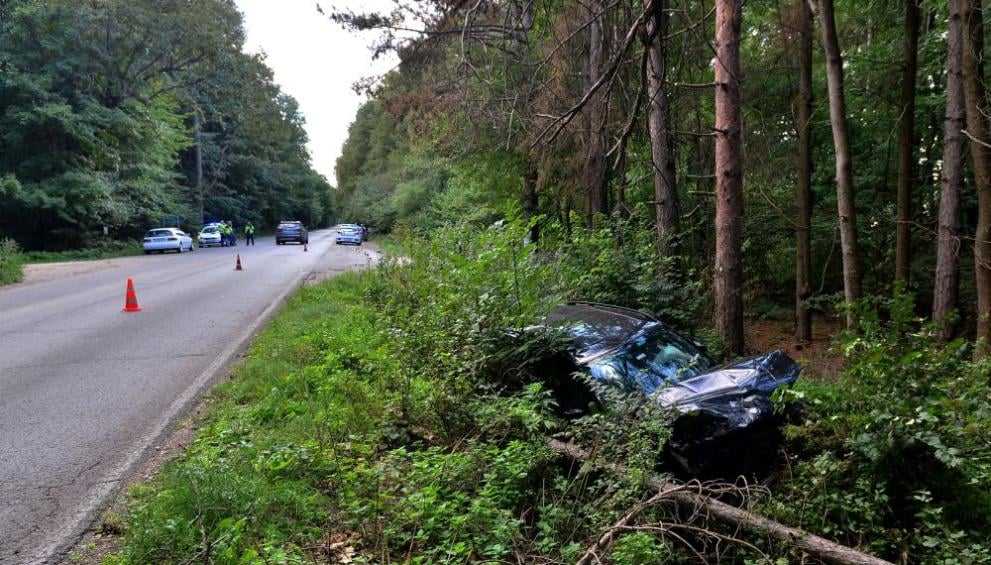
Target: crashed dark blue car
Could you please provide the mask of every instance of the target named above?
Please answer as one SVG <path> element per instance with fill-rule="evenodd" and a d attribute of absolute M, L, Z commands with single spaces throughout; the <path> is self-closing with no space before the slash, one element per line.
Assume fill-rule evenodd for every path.
<path fill-rule="evenodd" d="M 558 399 L 560 409 L 565 416 L 580 416 L 592 405 L 608 405 L 608 398 L 618 392 L 625 397 L 656 403 L 675 412 L 672 436 L 668 445 L 669 456 L 693 474 L 705 468 L 724 464 L 735 457 L 734 450 L 751 442 L 760 442 L 760 434 L 777 429 L 770 395 L 778 387 L 792 384 L 799 376 L 801 366 L 780 350 L 717 366 L 700 344 L 681 335 L 665 323 L 641 312 L 615 306 L 585 302 L 570 302 L 557 306 L 546 318 L 543 326 L 563 330 L 573 345 L 567 351 L 574 369 L 586 376 L 580 384 L 572 374 L 549 379 L 549 384 Z"/>

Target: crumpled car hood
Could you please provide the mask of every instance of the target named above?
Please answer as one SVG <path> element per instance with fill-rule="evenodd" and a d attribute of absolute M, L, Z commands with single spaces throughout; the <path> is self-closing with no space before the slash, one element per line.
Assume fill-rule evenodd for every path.
<path fill-rule="evenodd" d="M 730 427 L 746 427 L 772 410 L 769 395 L 780 386 L 793 383 L 797 379 L 801 369 L 797 363 L 782 351 L 777 350 L 766 354 L 739 360 L 706 373 L 677 383 L 672 383 L 656 392 L 651 398 L 664 406 L 684 413 L 705 412 L 725 418 Z"/>

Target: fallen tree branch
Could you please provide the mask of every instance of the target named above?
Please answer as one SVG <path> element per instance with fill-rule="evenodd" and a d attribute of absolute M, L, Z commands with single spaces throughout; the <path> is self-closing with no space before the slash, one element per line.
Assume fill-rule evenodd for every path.
<path fill-rule="evenodd" d="M 764 517 L 688 490 L 679 489 L 677 485 L 656 477 L 647 477 L 646 485 L 657 492 L 667 491 L 665 498 L 723 524 L 763 534 L 774 540 L 809 554 L 825 562 L 843 565 L 892 565 L 891 563 L 855 549 L 847 547 L 799 529 L 790 527 Z M 577 461 L 585 462 L 621 475 L 627 474 L 627 470 L 621 466 L 595 460 L 589 453 L 576 445 L 545 437 L 546 444 L 553 450 Z"/>
<path fill-rule="evenodd" d="M 638 505 L 624 515 L 611 527 L 604 533 L 600 537 L 594 545 L 588 549 L 581 559 L 575 565 L 590 565 L 601 561 L 598 556 L 598 552 L 608 550 L 612 545 L 615 539 L 616 533 L 628 525 L 630 521 L 643 511 L 668 496 L 676 492 L 685 488 L 684 486 L 675 486 L 666 490 L 661 490 L 648 500 Z"/>

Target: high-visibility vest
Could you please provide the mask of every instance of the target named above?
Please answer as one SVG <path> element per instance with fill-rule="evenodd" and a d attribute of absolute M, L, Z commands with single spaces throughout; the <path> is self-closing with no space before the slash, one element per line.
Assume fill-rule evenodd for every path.
<path fill-rule="evenodd" d="M 249 225 L 245 227 L 245 233 L 248 235 L 253 235 L 255 230 L 255 229 L 253 225 Z"/>

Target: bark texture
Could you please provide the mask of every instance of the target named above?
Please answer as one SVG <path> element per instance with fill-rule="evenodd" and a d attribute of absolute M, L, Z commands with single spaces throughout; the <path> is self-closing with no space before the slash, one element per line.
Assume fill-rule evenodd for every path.
<path fill-rule="evenodd" d="M 608 113 L 607 106 L 608 98 L 604 89 L 600 89 L 588 102 L 585 112 L 587 130 L 585 135 L 586 163 L 583 175 L 586 209 L 586 223 L 589 228 L 595 227 L 595 215 L 606 212 L 605 184 L 606 176 L 606 138 L 605 125 Z M 604 8 L 602 0 L 596 0 L 590 3 L 590 22 L 588 28 L 588 57 L 586 62 L 585 91 L 589 91 L 598 80 L 603 71 L 605 38 L 604 29 Z"/>
<path fill-rule="evenodd" d="M 911 191 L 913 182 L 915 139 L 914 135 L 915 119 L 915 103 L 920 12 L 919 0 L 905 0 L 904 41 L 904 59 L 901 85 L 899 131 L 896 230 L 895 276 L 897 280 L 908 282 L 910 275 L 911 249 Z"/>
<path fill-rule="evenodd" d="M 858 241 L 851 153 L 848 136 L 845 104 L 843 63 L 835 23 L 833 0 L 818 0 L 818 6 L 810 0 L 810 8 L 818 12 L 826 60 L 827 80 L 831 127 L 834 141 L 838 213 L 841 242 L 845 302 L 852 303 L 860 299 L 862 294 L 861 284 L 860 253 Z M 857 323 L 851 308 L 847 313 L 847 326 L 852 327 Z"/>
<path fill-rule="evenodd" d="M 957 328 L 948 315 L 958 308 L 960 248 L 959 225 L 960 201 L 964 180 L 965 137 L 962 132 L 966 124 L 963 87 L 962 63 L 965 28 L 964 19 L 965 4 L 971 0 L 950 0 L 947 34 L 947 73 L 942 166 L 940 181 L 937 254 L 933 294 L 933 320 L 938 324 L 943 338 L 950 339 L 955 336 Z"/>
<path fill-rule="evenodd" d="M 812 90 L 812 55 L 813 45 L 812 14 L 804 0 L 797 0 L 799 53 L 799 87 L 795 102 L 796 126 L 798 137 L 798 176 L 796 188 L 796 300 L 795 308 L 796 339 L 806 342 L 812 340 L 812 324 L 811 315 L 806 302 L 811 295 L 811 216 L 812 212 L 811 191 L 812 160 L 811 147 L 811 122 L 813 95 Z"/>
<path fill-rule="evenodd" d="M 974 247 L 977 306 L 977 328 L 978 356 L 987 355 L 991 344 L 991 150 L 988 146 L 989 141 L 987 120 L 981 111 L 987 111 L 986 91 L 983 83 L 981 54 L 983 42 L 982 0 L 965 1 L 964 10 L 963 76 L 967 131 L 970 139 L 970 150 L 978 201 L 977 224 Z"/>
<path fill-rule="evenodd" d="M 666 36 L 668 28 L 667 0 L 656 0 L 651 5 L 651 13 L 647 21 L 646 47 L 648 54 L 646 78 L 648 91 L 647 122 L 651 151 L 655 192 L 654 196 L 655 218 L 656 228 L 662 253 L 669 254 L 672 250 L 672 243 L 679 230 L 679 206 L 678 197 L 674 181 L 669 114 L 669 107 L 665 85 L 667 71 Z"/>
<path fill-rule="evenodd" d="M 717 0 L 715 7 L 716 26 L 715 41 L 716 56 L 715 73 L 716 88 L 715 101 L 716 246 L 714 282 L 715 323 L 717 331 L 728 352 L 739 355 L 743 353 L 744 346 L 743 325 L 743 302 L 742 229 L 743 217 L 742 122 L 740 102 L 740 68 L 739 47 L 742 13 L 740 0 Z"/>

